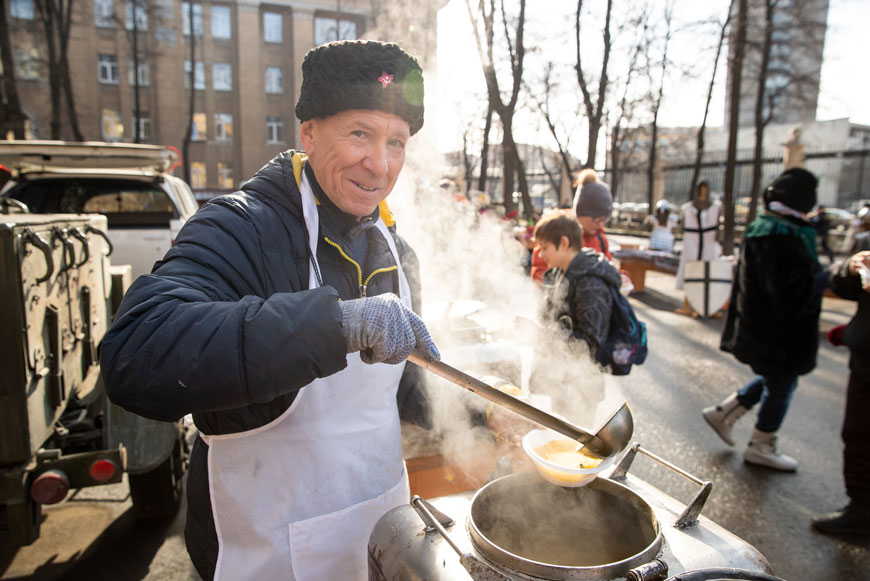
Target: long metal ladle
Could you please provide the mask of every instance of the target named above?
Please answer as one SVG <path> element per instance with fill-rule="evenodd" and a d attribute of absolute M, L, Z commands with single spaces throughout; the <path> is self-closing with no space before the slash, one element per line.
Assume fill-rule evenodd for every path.
<path fill-rule="evenodd" d="M 587 452 L 602 459 L 616 455 L 627 446 L 633 433 L 633 418 L 626 402 L 615 410 L 596 432 L 592 434 L 558 417 L 552 415 L 493 387 L 441 361 L 428 361 L 415 351 L 408 357 L 409 361 L 451 382 L 491 401 L 524 417 L 577 441 L 584 446 Z"/>

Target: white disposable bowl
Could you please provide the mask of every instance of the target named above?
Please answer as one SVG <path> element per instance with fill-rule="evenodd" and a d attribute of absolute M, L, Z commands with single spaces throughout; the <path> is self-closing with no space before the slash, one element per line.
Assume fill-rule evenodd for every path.
<path fill-rule="evenodd" d="M 549 429 L 535 429 L 526 434 L 522 441 L 524 451 L 530 457 L 539 473 L 545 480 L 564 487 L 577 487 L 587 485 L 596 478 L 599 473 L 608 468 L 615 462 L 616 456 L 605 459 L 596 467 L 587 469 L 573 468 L 553 463 L 536 454 L 535 449 L 555 440 L 574 441 L 567 437 Z"/>

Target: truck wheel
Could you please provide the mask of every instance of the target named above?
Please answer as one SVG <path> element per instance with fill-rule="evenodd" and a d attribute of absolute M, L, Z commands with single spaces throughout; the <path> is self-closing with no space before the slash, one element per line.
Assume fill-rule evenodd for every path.
<path fill-rule="evenodd" d="M 153 470 L 140 474 L 128 474 L 129 486 L 133 505 L 137 518 L 145 520 L 152 520 L 166 518 L 174 516 L 178 510 L 180 504 L 182 492 L 183 477 L 186 461 L 186 455 L 184 451 L 186 444 L 183 437 L 179 437 L 176 441 L 172 452 L 166 460 Z"/>

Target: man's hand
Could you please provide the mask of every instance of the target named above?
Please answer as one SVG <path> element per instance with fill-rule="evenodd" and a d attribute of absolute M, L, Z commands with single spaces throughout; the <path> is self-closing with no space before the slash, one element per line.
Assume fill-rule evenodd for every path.
<path fill-rule="evenodd" d="M 343 301 L 339 303 L 342 315 L 342 330 L 346 340 L 348 354 L 359 350 L 362 361 L 370 364 L 382 362 L 392 364 L 403 362 L 416 347 L 426 359 L 433 361 L 440 359 L 440 354 L 423 321 L 394 294 L 388 293 L 372 297 Z"/>

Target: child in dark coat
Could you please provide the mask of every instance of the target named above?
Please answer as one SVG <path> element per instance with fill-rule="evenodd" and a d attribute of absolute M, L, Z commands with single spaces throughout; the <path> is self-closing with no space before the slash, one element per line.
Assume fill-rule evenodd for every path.
<path fill-rule="evenodd" d="M 619 289 L 621 282 L 620 274 L 607 260 L 604 255 L 582 245 L 582 230 L 576 219 L 559 211 L 541 218 L 535 229 L 535 241 L 540 248 L 540 254 L 550 268 L 545 275 L 542 287 L 544 294 L 542 314 L 544 325 L 558 330 L 536 350 L 535 369 L 532 374 L 533 392 L 550 394 L 554 399 L 554 411 L 571 414 L 575 418 L 593 412 L 595 407 L 603 398 L 603 377 L 594 358 L 608 337 L 613 301 L 609 286 Z M 591 420 L 593 416 L 588 414 L 584 419 Z M 567 393 L 563 393 L 563 387 L 567 387 Z M 569 340 L 560 341 L 560 336 Z"/>

